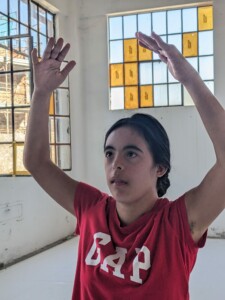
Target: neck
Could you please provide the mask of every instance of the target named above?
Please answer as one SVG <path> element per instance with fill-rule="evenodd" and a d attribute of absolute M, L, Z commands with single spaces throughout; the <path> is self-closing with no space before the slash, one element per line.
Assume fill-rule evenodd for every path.
<path fill-rule="evenodd" d="M 138 201 L 136 204 L 132 203 L 127 203 L 117 202 L 116 205 L 118 216 L 120 220 L 122 226 L 125 226 L 130 224 L 136 220 L 145 213 L 148 212 L 150 212 L 155 204 L 158 198 L 157 196 L 150 199 L 152 200 L 147 202 L 142 206 Z"/>

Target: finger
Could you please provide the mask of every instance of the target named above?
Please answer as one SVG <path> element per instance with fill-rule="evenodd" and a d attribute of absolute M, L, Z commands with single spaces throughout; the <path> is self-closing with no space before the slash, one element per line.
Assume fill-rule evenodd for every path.
<path fill-rule="evenodd" d="M 52 49 L 50 58 L 52 59 L 56 59 L 58 57 L 59 53 L 61 50 L 63 46 L 63 42 L 64 42 L 62 38 L 59 38 L 56 43 L 53 49 Z"/>
<path fill-rule="evenodd" d="M 38 62 L 37 50 L 38 49 L 34 48 L 31 53 L 31 56 L 33 64 L 36 65 Z"/>
<path fill-rule="evenodd" d="M 57 61 L 62 62 L 63 62 L 70 48 L 70 44 L 66 44 L 58 55 L 57 59 L 56 57 Z"/>
<path fill-rule="evenodd" d="M 74 67 L 76 64 L 76 62 L 75 61 L 72 61 L 68 62 L 66 66 L 65 66 L 61 72 L 62 75 L 65 79 L 66 77 L 69 73 Z"/>
<path fill-rule="evenodd" d="M 54 45 L 54 39 L 52 36 L 49 40 L 47 45 L 44 51 L 42 58 L 42 60 L 46 60 L 50 58 L 52 49 Z"/>
<path fill-rule="evenodd" d="M 159 49 L 160 51 L 161 49 L 158 45 L 156 41 L 151 37 L 144 34 L 140 32 L 139 31 L 136 35 L 138 39 L 139 43 L 140 44 L 144 47 L 157 53 L 158 53 Z"/>
<path fill-rule="evenodd" d="M 162 38 L 154 32 L 153 31 L 151 36 L 153 40 L 154 39 L 159 47 L 162 49 L 167 49 L 168 45 L 166 42 L 164 42 Z"/>
<path fill-rule="evenodd" d="M 159 54 L 159 58 L 162 59 L 160 60 L 167 64 L 167 57 L 163 56 L 165 55 Z"/>

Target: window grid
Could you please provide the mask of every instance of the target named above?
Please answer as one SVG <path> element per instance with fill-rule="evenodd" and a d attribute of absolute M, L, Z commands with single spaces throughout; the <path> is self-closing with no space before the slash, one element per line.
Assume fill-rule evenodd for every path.
<path fill-rule="evenodd" d="M 25 176 L 29 174 L 23 165 L 22 155 L 23 151 L 28 112 L 29 112 L 32 89 L 32 77 L 30 57 L 30 50 L 33 46 L 37 48 L 39 57 L 42 55 L 48 38 L 55 35 L 55 15 L 40 5 L 30 0 L 1 0 L 0 7 L 0 91 L 2 102 L 0 99 L 0 176 Z M 50 140 L 51 158 L 58 166 L 65 170 L 71 170 L 71 149 L 70 126 L 69 87 L 69 80 L 54 92 L 51 97 L 52 106 L 56 107 L 56 101 L 59 107 L 58 111 L 54 108 L 52 112 L 49 109 L 49 124 L 53 124 L 50 134 Z M 32 14 L 31 10 L 32 6 L 37 11 L 36 15 Z M 16 9 L 14 11 L 10 9 L 10 5 Z M 67 110 L 62 108 L 65 102 Z M 59 96 L 55 95 L 59 91 Z M 52 139 L 51 135 L 55 136 Z M 36 28 L 33 28 L 34 24 Z"/>
<path fill-rule="evenodd" d="M 147 49 L 149 58 L 139 59 L 143 54 L 143 48 L 135 44 L 136 39 L 134 35 L 141 25 L 141 16 L 148 16 L 150 21 L 148 31 L 152 32 L 156 26 L 153 21 L 157 13 L 165 13 L 165 31 L 161 30 L 161 37 L 167 42 L 171 39 L 177 38 L 177 44 L 179 35 L 181 42 L 181 50 L 184 56 L 188 59 L 193 58 L 197 58 L 197 71 L 202 75 L 204 80 L 209 86 L 213 93 L 213 84 L 214 80 L 213 71 L 213 36 L 212 5 L 195 6 L 186 8 L 180 8 L 140 13 L 130 15 L 112 16 L 108 16 L 109 40 L 109 75 L 110 109 L 135 109 L 143 107 L 178 106 L 194 105 L 192 101 L 179 82 L 172 78 L 167 69 L 166 80 L 155 81 L 156 71 L 156 66 L 164 65 L 156 55 Z M 141 83 L 141 72 L 142 64 L 147 64 L 151 62 L 151 81 L 145 84 Z M 128 16 L 132 16 L 136 23 L 135 31 L 127 38 L 125 35 L 125 28 L 124 24 Z M 188 30 L 183 27 L 188 25 L 184 15 L 193 12 L 196 14 L 196 26 L 195 30 Z M 180 30 L 171 30 L 169 20 L 171 13 L 175 13 L 180 14 Z M 162 103 L 156 101 L 157 89 L 160 94 L 160 87 L 165 89 L 168 98 Z M 208 43 L 212 49 L 211 53 L 204 51 L 204 44 L 203 33 L 207 33 L 211 40 Z M 136 86 L 134 82 L 127 83 L 127 73 L 128 75 L 127 66 L 130 71 L 130 77 L 134 75 L 137 83 Z M 211 68 L 206 72 L 204 68 L 206 61 L 204 58 L 208 58 Z M 133 95 L 130 89 L 130 99 L 127 100 L 127 89 L 132 86 Z M 131 69 L 133 63 L 137 63 L 137 74 Z M 149 105 L 146 104 L 144 97 L 149 97 Z M 143 92 L 145 86 L 148 87 L 149 92 Z M 173 91 L 180 92 L 179 98 Z M 202 74 L 201 69 L 207 74 Z M 135 26 L 130 25 L 131 28 Z M 117 25 L 115 25 L 118 19 Z"/>

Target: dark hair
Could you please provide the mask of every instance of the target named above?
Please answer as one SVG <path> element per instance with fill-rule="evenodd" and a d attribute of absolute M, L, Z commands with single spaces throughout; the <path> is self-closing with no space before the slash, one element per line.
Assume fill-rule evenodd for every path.
<path fill-rule="evenodd" d="M 155 164 L 163 166 L 167 169 L 166 173 L 161 177 L 158 178 L 157 183 L 157 192 L 159 197 L 163 196 L 166 192 L 170 185 L 170 182 L 168 176 L 171 168 L 170 161 L 170 146 L 168 136 L 165 130 L 158 120 L 150 115 L 138 113 L 130 117 L 120 119 L 116 123 L 112 125 L 106 133 L 105 137 L 104 146 L 105 146 L 108 136 L 115 130 L 121 127 L 130 127 L 134 129 L 141 134 L 147 143 L 149 150 L 153 156 Z"/>

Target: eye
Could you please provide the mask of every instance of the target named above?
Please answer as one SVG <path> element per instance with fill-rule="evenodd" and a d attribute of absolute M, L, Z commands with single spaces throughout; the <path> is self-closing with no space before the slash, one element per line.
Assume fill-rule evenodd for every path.
<path fill-rule="evenodd" d="M 108 158 L 112 157 L 113 153 L 112 151 L 105 151 L 105 157 Z"/>
<path fill-rule="evenodd" d="M 137 155 L 137 153 L 133 151 L 128 151 L 126 155 L 127 155 L 128 158 L 135 158 Z"/>

